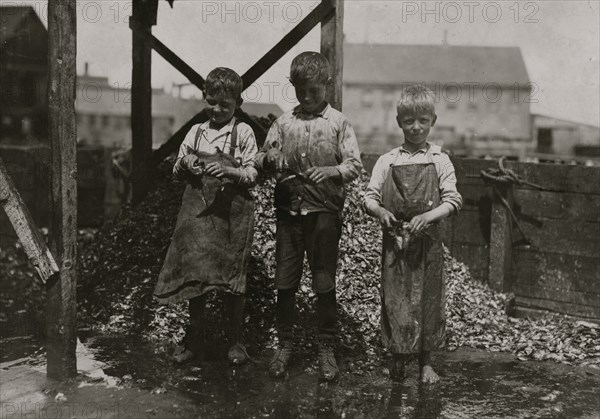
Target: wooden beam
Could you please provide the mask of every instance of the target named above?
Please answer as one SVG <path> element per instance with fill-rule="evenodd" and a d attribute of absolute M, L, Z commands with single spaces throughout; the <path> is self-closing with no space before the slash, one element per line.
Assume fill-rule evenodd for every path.
<path fill-rule="evenodd" d="M 330 62 L 332 74 L 332 82 L 328 87 L 327 98 L 332 107 L 342 112 L 343 65 L 343 47 L 344 39 L 343 28 L 344 6 L 344 0 L 330 0 L 335 3 L 334 12 L 326 17 L 321 24 L 321 52 Z"/>
<path fill-rule="evenodd" d="M 151 49 L 144 39 L 151 35 L 151 23 L 149 19 L 147 8 L 147 2 L 143 0 L 133 1 L 132 25 L 136 27 L 132 32 L 132 94 L 131 117 L 132 141 L 132 171 L 144 171 L 132 181 L 132 204 L 137 205 L 144 199 L 150 189 L 151 181 L 150 173 L 145 171 L 146 165 L 152 154 L 152 99 L 151 76 Z"/>
<path fill-rule="evenodd" d="M 512 186 L 500 186 L 493 185 L 494 190 L 491 213 L 491 224 L 489 254 L 488 282 L 490 287 L 495 290 L 501 292 L 505 292 L 509 290 L 512 280 L 511 272 L 512 258 L 512 227 L 510 214 L 503 201 L 510 206 L 513 207 Z"/>
<path fill-rule="evenodd" d="M 75 95 L 76 71 L 76 19 L 77 13 L 75 0 L 55 0 L 48 3 L 48 116 L 49 138 L 51 147 L 52 181 L 52 214 L 50 238 L 51 250 L 56 258 L 60 272 L 50 277 L 46 285 L 47 297 L 47 374 L 49 378 L 62 379 L 76 375 L 76 295 L 77 201 L 76 140 Z"/>
<path fill-rule="evenodd" d="M 242 77 L 244 88 L 247 88 L 259 78 L 280 59 L 306 35 L 320 22 L 332 15 L 334 8 L 332 0 L 322 0 L 320 4 L 313 10 L 287 34 L 269 51 L 251 67 L 245 73 Z"/>
<path fill-rule="evenodd" d="M 204 85 L 205 81 L 202 76 L 198 73 L 164 44 L 150 33 L 146 31 L 140 30 L 132 20 L 130 24 L 132 31 L 138 31 L 138 34 L 144 38 L 148 45 L 152 48 L 176 69 L 186 77 L 190 82 L 204 92 Z"/>
<path fill-rule="evenodd" d="M 41 279 L 45 283 L 53 275 L 60 272 L 56 263 L 25 204 L 11 179 L 1 158 L 0 159 L 0 203 L 3 207 L 28 257 Z"/>

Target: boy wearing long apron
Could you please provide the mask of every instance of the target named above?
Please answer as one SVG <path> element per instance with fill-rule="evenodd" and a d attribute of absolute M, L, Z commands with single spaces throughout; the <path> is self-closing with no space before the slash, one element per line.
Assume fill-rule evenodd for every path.
<path fill-rule="evenodd" d="M 233 117 L 234 112 L 241 104 L 242 81 L 239 75 L 229 68 L 218 67 L 208 74 L 205 86 L 205 99 L 209 120 L 190 129 L 182 144 L 173 170 L 176 178 L 189 181 L 184 193 L 174 233 L 154 293 L 160 303 L 167 304 L 189 300 L 190 321 L 183 341 L 173 354 L 174 362 L 181 363 L 191 360 L 200 349 L 204 322 L 203 314 L 207 293 L 214 290 L 224 291 L 226 311 L 229 318 L 228 335 L 231 346 L 227 357 L 232 364 L 242 364 L 248 360 L 247 352 L 241 341 L 241 332 L 245 298 L 247 265 L 253 237 L 254 221 L 254 203 L 248 189 L 255 183 L 257 172 L 254 165 L 257 148 L 255 137 L 251 127 Z"/>
<path fill-rule="evenodd" d="M 393 375 L 397 378 L 403 377 L 405 364 L 411 354 L 418 354 L 422 382 L 435 383 L 439 378 L 431 366 L 430 351 L 440 347 L 443 342 L 445 323 L 444 306 L 445 296 L 443 256 L 438 221 L 461 209 L 462 199 L 456 188 L 456 179 L 453 166 L 447 155 L 441 152 L 441 148 L 426 141 L 431 128 L 436 121 L 434 92 L 421 85 L 413 85 L 403 89 L 397 104 L 397 122 L 404 135 L 404 144 L 380 157 L 374 167 L 364 200 L 367 212 L 380 220 L 383 228 L 382 275 L 382 309 L 381 324 L 383 345 L 394 355 Z"/>

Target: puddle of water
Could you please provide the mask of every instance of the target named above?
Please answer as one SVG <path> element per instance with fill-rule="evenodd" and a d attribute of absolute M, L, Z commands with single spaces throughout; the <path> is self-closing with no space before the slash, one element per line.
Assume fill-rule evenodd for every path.
<path fill-rule="evenodd" d="M 600 417 L 600 408 L 596 390 L 600 384 L 600 377 L 586 374 L 581 368 L 540 362 L 520 362 L 508 355 L 465 350 L 438 354 L 433 360 L 443 380 L 435 386 L 423 386 L 418 383 L 416 364 L 408 368 L 408 378 L 402 383 L 392 382 L 384 372 L 384 362 L 369 375 L 359 375 L 349 372 L 349 365 L 357 360 L 340 359 L 342 377 L 338 383 L 328 384 L 319 381 L 315 354 L 297 356 L 293 361 L 288 380 L 271 380 L 267 373 L 270 351 L 254 354 L 254 363 L 232 370 L 225 358 L 225 348 L 213 346 L 204 360 L 198 360 L 181 367 L 170 363 L 166 348 L 146 343 L 140 337 L 86 336 L 82 333 L 77 345 L 78 369 L 84 378 L 78 387 L 96 385 L 117 389 L 129 387 L 157 395 L 183 395 L 195 403 L 200 417 L 349 417 L 426 418 L 480 418 L 491 417 L 530 418 L 559 418 Z M 19 347 L 23 354 L 30 348 L 35 350 L 27 356 L 0 364 L 4 370 L 30 364 L 40 371 L 45 371 L 44 353 L 39 351 L 39 343 L 31 337 L 17 339 L 2 339 L 0 343 L 4 359 L 16 356 Z M 5 348 L 11 355 L 5 356 Z"/>
<path fill-rule="evenodd" d="M 509 355 L 488 354 L 481 351 L 442 353 L 434 359 L 443 381 L 434 386 L 421 386 L 417 379 L 417 369 L 414 364 L 408 372 L 412 375 L 402 384 L 394 383 L 383 373 L 383 364 L 374 374 L 362 376 L 349 373 L 346 367 L 351 360 L 343 359 L 340 363 L 343 378 L 336 384 L 319 383 L 316 360 L 303 357 L 294 359 L 288 379 L 283 381 L 272 380 L 266 372 L 270 353 L 262 353 L 255 356 L 255 362 L 238 369 L 231 369 L 224 358 L 196 361 L 182 367 L 171 364 L 164 350 L 132 340 L 103 337 L 90 338 L 89 344 L 96 358 L 106 359 L 105 373 L 119 377 L 130 377 L 129 384 L 158 392 L 181 392 L 192 397 L 207 414 L 226 411 L 226 417 L 243 412 L 243 416 L 277 415 L 281 417 L 357 417 L 444 418 L 505 417 L 518 418 L 575 418 L 587 415 L 600 415 L 600 407 L 594 390 L 600 383 L 600 378 L 567 372 L 578 368 L 547 363 L 519 362 Z"/>

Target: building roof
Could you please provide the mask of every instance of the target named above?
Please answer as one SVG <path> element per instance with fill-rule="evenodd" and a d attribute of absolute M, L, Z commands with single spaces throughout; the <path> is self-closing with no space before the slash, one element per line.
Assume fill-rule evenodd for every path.
<path fill-rule="evenodd" d="M 549 128 L 559 127 L 564 128 L 582 128 L 600 131 L 600 127 L 596 125 L 577 122 L 575 121 L 567 120 L 555 117 L 549 115 L 545 115 L 536 113 L 531 113 L 531 117 L 533 118 L 534 127 Z"/>
<path fill-rule="evenodd" d="M 518 83 L 519 87 L 525 87 L 530 81 L 520 49 L 516 47 L 450 46 L 442 45 L 344 44 L 344 84 L 396 85 L 404 83 L 449 84 L 477 83 L 481 84 L 494 83 L 504 86 L 509 86 Z"/>
<path fill-rule="evenodd" d="M 17 37 L 21 35 L 26 35 L 29 28 L 25 25 L 22 25 L 22 22 L 27 19 L 33 18 L 37 19 L 40 24 L 43 25 L 32 6 L 0 6 L 0 47 L 2 47 L 9 39 Z"/>

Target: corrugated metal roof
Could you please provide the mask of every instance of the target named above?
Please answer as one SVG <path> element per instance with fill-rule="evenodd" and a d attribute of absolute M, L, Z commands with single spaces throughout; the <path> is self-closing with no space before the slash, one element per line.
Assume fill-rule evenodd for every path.
<path fill-rule="evenodd" d="M 452 46 L 424 45 L 344 44 L 344 84 L 362 84 L 395 85 L 406 83 L 446 84 L 453 83 L 461 84 L 466 83 L 496 83 L 505 87 L 516 83 L 521 87 L 525 87 L 530 81 L 520 49 L 516 47 Z"/>

